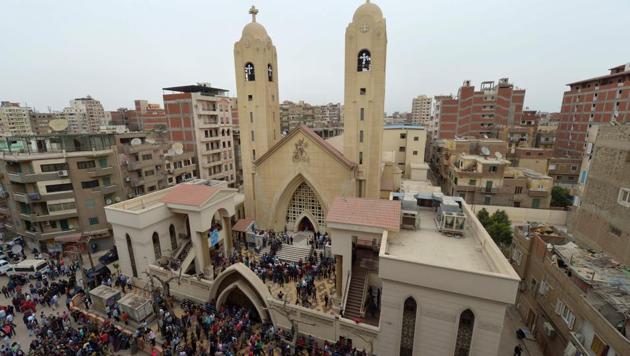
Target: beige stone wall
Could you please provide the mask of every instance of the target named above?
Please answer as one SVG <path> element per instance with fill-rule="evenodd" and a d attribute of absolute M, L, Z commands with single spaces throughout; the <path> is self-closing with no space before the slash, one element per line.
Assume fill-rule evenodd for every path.
<path fill-rule="evenodd" d="M 328 151 L 323 149 L 314 141 L 299 132 L 274 152 L 272 156 L 260 163 L 255 169 L 256 222 L 260 228 L 272 228 L 278 231 L 284 230 L 286 219 L 286 210 L 293 193 L 302 181 L 306 181 L 320 198 L 325 213 L 336 196 L 354 196 L 355 192 L 354 170 L 343 164 Z M 307 142 L 306 151 L 307 161 L 293 162 L 293 154 L 296 144 L 301 138 Z"/>
<path fill-rule="evenodd" d="M 523 224 L 529 222 L 536 222 L 546 224 L 561 226 L 567 226 L 567 221 L 568 211 L 563 210 L 547 209 L 520 208 L 505 206 L 483 205 L 479 204 L 480 205 L 471 205 L 472 209 L 476 212 L 484 208 L 491 214 L 498 210 L 505 210 L 513 224 Z"/>
<path fill-rule="evenodd" d="M 424 162 L 426 139 L 426 131 L 422 129 L 399 128 L 401 129 L 384 128 L 383 133 L 382 156 L 384 161 L 393 161 L 400 169 L 404 171 L 403 178 L 411 178 L 411 164 L 419 164 Z M 401 133 L 405 137 L 401 139 Z M 401 147 L 405 148 L 401 151 Z"/>

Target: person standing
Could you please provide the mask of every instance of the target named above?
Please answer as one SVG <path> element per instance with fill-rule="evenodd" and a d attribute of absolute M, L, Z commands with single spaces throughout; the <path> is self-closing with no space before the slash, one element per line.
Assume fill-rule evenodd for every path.
<path fill-rule="evenodd" d="M 523 350 L 520 344 L 519 344 L 515 346 L 514 351 L 514 356 L 521 356 Z"/>

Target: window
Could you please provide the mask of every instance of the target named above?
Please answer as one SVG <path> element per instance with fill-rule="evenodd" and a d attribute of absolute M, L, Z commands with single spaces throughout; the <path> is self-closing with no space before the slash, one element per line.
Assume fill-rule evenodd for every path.
<path fill-rule="evenodd" d="M 498 167 L 493 165 L 494 166 L 489 166 L 488 171 L 491 172 L 496 172 L 498 171 Z"/>
<path fill-rule="evenodd" d="M 364 119 L 364 108 L 360 108 L 360 120 L 363 121 Z"/>
<path fill-rule="evenodd" d="M 175 227 L 172 223 L 169 227 L 169 232 L 171 243 L 171 245 L 173 253 L 177 250 L 177 240 Z"/>
<path fill-rule="evenodd" d="M 255 135 L 253 130 L 251 130 L 251 141 L 254 142 L 255 140 Z"/>
<path fill-rule="evenodd" d="M 127 248 L 128 251 L 132 269 L 132 274 L 134 277 L 138 277 L 137 269 L 135 261 L 134 253 L 132 244 L 130 236 L 127 233 L 125 237 L 126 238 Z"/>
<path fill-rule="evenodd" d="M 102 182 L 103 186 L 110 186 L 111 184 L 111 178 L 110 176 L 106 176 L 102 178 Z"/>
<path fill-rule="evenodd" d="M 399 152 L 406 152 L 406 147 L 402 146 L 399 147 Z"/>
<path fill-rule="evenodd" d="M 359 142 L 362 143 L 363 143 L 364 139 L 364 131 L 362 130 L 360 130 L 359 135 Z"/>
<path fill-rule="evenodd" d="M 245 80 L 248 81 L 255 81 L 255 70 L 254 66 L 251 62 L 247 62 L 249 63 L 246 63 L 244 68 L 245 76 Z"/>
<path fill-rule="evenodd" d="M 361 152 L 359 152 L 359 164 L 363 164 L 363 153 Z"/>
<path fill-rule="evenodd" d="M 359 51 L 357 59 L 357 70 L 358 72 L 362 72 L 369 71 L 371 67 L 371 55 L 369 51 L 370 50 L 364 49 L 360 51 Z"/>
<path fill-rule="evenodd" d="M 255 160 L 256 160 L 256 154 L 255 150 L 252 150 L 252 159 Z"/>
<path fill-rule="evenodd" d="M 86 169 L 95 168 L 95 166 L 96 166 L 94 161 L 78 161 L 77 164 L 78 169 Z"/>
<path fill-rule="evenodd" d="M 84 204 L 86 208 L 95 208 L 95 199 L 93 198 L 88 198 L 84 200 Z"/>
<path fill-rule="evenodd" d="M 578 167 L 576 165 L 572 165 L 571 167 L 571 171 L 577 171 Z"/>
<path fill-rule="evenodd" d="M 454 177 L 453 179 L 454 185 L 457 185 L 458 183 L 458 177 Z"/>
<path fill-rule="evenodd" d="M 406 133 L 401 133 L 400 135 L 400 139 L 406 139 Z"/>
<path fill-rule="evenodd" d="M 540 208 L 540 200 L 539 198 L 536 198 L 532 199 L 532 208 L 533 208 L 537 209 Z"/>
<path fill-rule="evenodd" d="M 161 248 L 160 243 L 159 236 L 157 232 L 154 232 L 152 236 L 152 241 L 154 249 L 155 260 L 159 260 L 161 257 Z"/>
<path fill-rule="evenodd" d="M 418 136 L 414 136 L 414 140 L 413 138 L 414 141 L 419 141 L 419 137 Z"/>
<path fill-rule="evenodd" d="M 476 186 L 476 180 L 474 179 L 470 179 L 468 183 L 470 186 Z"/>
<path fill-rule="evenodd" d="M 360 88 L 360 95 L 366 95 L 366 88 Z"/>
<path fill-rule="evenodd" d="M 59 184 L 47 185 L 46 187 L 46 191 L 47 193 L 51 193 L 67 191 L 72 191 L 73 189 L 72 184 L 70 183 L 67 183 L 63 184 Z"/>
<path fill-rule="evenodd" d="M 402 324 L 401 338 L 399 355 L 404 356 L 409 356 L 413 355 L 414 339 L 417 309 L 417 303 L 411 296 L 404 301 Z"/>
<path fill-rule="evenodd" d="M 488 195 L 484 196 L 484 205 L 491 205 L 491 196 L 486 196 Z"/>
<path fill-rule="evenodd" d="M 620 188 L 619 194 L 618 197 L 618 203 L 621 205 L 626 207 L 630 207 L 630 188 Z"/>
<path fill-rule="evenodd" d="M 99 224 L 99 220 L 98 217 L 91 217 L 87 220 L 89 220 L 89 225 L 95 225 Z"/>
<path fill-rule="evenodd" d="M 461 314 L 459 318 L 459 323 L 456 342 L 455 356 L 469 356 L 470 350 L 473 333 L 475 317 L 473 313 L 470 309 L 465 309 Z"/>
<path fill-rule="evenodd" d="M 250 123 L 253 123 L 253 112 L 250 112 L 249 115 L 250 119 Z"/>
<path fill-rule="evenodd" d="M 558 299 L 556 304 L 555 311 L 558 315 L 560 315 L 570 329 L 572 329 L 575 321 L 575 317 L 574 315 L 568 307 L 559 299 Z"/>
<path fill-rule="evenodd" d="M 99 161 L 99 167 L 102 168 L 107 168 L 108 166 L 108 162 L 107 158 L 100 158 Z"/>
<path fill-rule="evenodd" d="M 513 204 L 514 207 L 521 207 L 521 202 L 517 201 L 514 201 Z"/>
<path fill-rule="evenodd" d="M 418 155 L 418 151 L 414 150 L 413 153 L 414 156 L 417 156 Z"/>
<path fill-rule="evenodd" d="M 47 207 L 49 213 L 53 213 L 55 212 L 76 209 L 76 207 L 75 202 L 66 202 L 68 203 L 49 204 Z"/>
<path fill-rule="evenodd" d="M 142 157 L 143 162 L 145 160 L 151 160 L 152 158 L 152 154 L 143 154 Z"/>
<path fill-rule="evenodd" d="M 99 186 L 99 181 L 97 180 L 90 180 L 92 181 L 87 181 L 81 182 L 81 185 L 83 189 L 85 189 L 94 188 Z"/>
<path fill-rule="evenodd" d="M 248 95 L 248 101 L 253 101 L 253 95 Z"/>
<path fill-rule="evenodd" d="M 268 64 L 267 67 L 267 71 L 268 81 L 271 82 L 273 81 L 273 68 L 271 64 Z"/>
<path fill-rule="evenodd" d="M 515 188 L 515 193 L 513 194 L 522 194 L 523 188 L 524 187 L 518 186 L 516 187 Z"/>
<path fill-rule="evenodd" d="M 43 173 L 50 172 L 56 172 L 62 170 L 67 170 L 68 168 L 67 164 L 65 163 L 62 163 L 58 164 L 43 164 L 40 166 L 41 170 Z"/>

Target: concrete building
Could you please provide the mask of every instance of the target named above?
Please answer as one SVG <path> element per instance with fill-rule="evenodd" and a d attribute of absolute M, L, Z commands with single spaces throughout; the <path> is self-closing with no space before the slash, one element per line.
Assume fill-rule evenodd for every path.
<path fill-rule="evenodd" d="M 512 166 L 516 167 L 527 168 L 543 174 L 548 174 L 548 169 L 549 161 L 552 157 L 553 153 L 553 149 L 522 147 L 515 147 L 508 155 L 508 159 L 512 162 Z"/>
<path fill-rule="evenodd" d="M 525 89 L 519 89 L 509 82 L 507 78 L 501 78 L 497 84 L 492 81 L 481 82 L 480 90 L 476 91 L 468 79 L 459 89 L 457 97 L 440 97 L 439 110 L 436 114 L 438 118 L 438 138 L 452 138 L 465 136 L 498 138 L 500 126 L 513 126 L 521 123 L 525 93 Z"/>
<path fill-rule="evenodd" d="M 535 143 L 535 147 L 547 149 L 553 149 L 555 144 L 556 132 L 558 127 L 555 123 L 553 124 L 538 125 L 536 132 Z"/>
<path fill-rule="evenodd" d="M 30 116 L 31 109 L 28 107 L 21 107 L 19 103 L 13 103 L 6 101 L 2 101 L 0 104 L 0 136 L 4 136 L 29 135 L 33 133 Z"/>
<path fill-rule="evenodd" d="M 439 139 L 440 125 L 440 119 L 442 111 L 442 101 L 446 101 L 453 100 L 453 95 L 438 95 L 433 98 L 432 112 L 431 114 L 429 128 L 430 137 L 430 141 L 434 141 Z M 450 117 L 452 113 L 446 111 L 453 111 L 452 105 L 449 109 L 444 111 L 444 114 Z"/>
<path fill-rule="evenodd" d="M 30 119 L 31 123 L 32 133 L 36 135 L 45 135 L 50 134 L 55 132 L 49 126 L 50 121 L 58 119 L 64 117 L 58 113 L 43 113 L 30 111 Z"/>
<path fill-rule="evenodd" d="M 194 176 L 205 179 L 222 180 L 233 186 L 236 181 L 234 154 L 234 145 L 232 135 L 232 115 L 231 102 L 226 90 L 211 87 L 207 84 L 201 84 L 167 88 L 163 89 L 170 92 L 163 95 L 168 124 L 168 131 L 171 142 L 182 142 L 185 151 L 194 151 L 197 168 Z"/>
<path fill-rule="evenodd" d="M 97 133 L 101 125 L 108 125 L 110 116 L 104 110 L 100 102 L 88 95 L 87 97 L 74 99 L 70 101 L 70 106 L 63 109 L 63 115 L 68 121 L 69 124 L 68 133 Z"/>
<path fill-rule="evenodd" d="M 630 279 L 626 273 L 627 266 L 623 265 L 606 253 L 592 250 L 574 241 L 572 237 L 550 226 L 534 224 L 516 228 L 511 251 L 511 264 L 522 279 L 516 304 L 520 315 L 545 354 L 549 356 L 562 355 L 578 356 L 587 355 L 613 356 L 630 354 L 630 321 L 627 316 L 630 305 Z"/>
<path fill-rule="evenodd" d="M 342 107 L 340 103 L 335 104 L 331 103 L 323 105 L 312 105 L 303 101 L 295 102 L 287 101 L 283 101 L 280 105 L 281 128 L 283 133 L 286 133 L 300 125 L 305 125 L 312 129 L 320 135 L 324 139 L 341 134 L 343 132 L 342 117 Z"/>
<path fill-rule="evenodd" d="M 150 132 L 158 130 L 164 130 L 165 136 L 169 135 L 166 133 L 167 123 L 165 110 L 161 108 L 159 104 L 152 104 L 145 100 L 135 100 L 134 102 L 135 110 L 130 110 L 126 108 L 119 108 L 118 110 L 110 112 L 112 125 L 124 125 L 131 131 L 139 131 Z"/>
<path fill-rule="evenodd" d="M 549 159 L 548 170 L 547 174 L 554 179 L 554 184 L 570 189 L 575 188 L 578 182 L 578 178 L 580 173 L 581 159 L 575 158 L 564 158 L 554 157 Z"/>
<path fill-rule="evenodd" d="M 604 251 L 622 263 L 630 265 L 630 126 L 626 125 L 617 126 L 600 125 L 597 131 L 595 142 L 591 149 L 592 158 L 589 169 L 584 168 L 583 181 L 584 187 L 579 200 L 579 205 L 570 217 L 569 232 L 574 235 L 577 240 L 591 248 Z"/>
<path fill-rule="evenodd" d="M 427 133 L 422 126 L 412 125 L 385 125 L 383 133 L 383 145 L 382 158 L 383 162 L 391 162 L 402 171 L 402 176 L 407 179 L 419 180 L 426 181 L 428 166 L 424 160 L 424 153 L 426 142 Z"/>
<path fill-rule="evenodd" d="M 147 139 L 147 134 L 143 133 L 126 133 L 115 135 L 117 150 L 120 154 L 121 170 L 123 193 L 125 197 L 132 198 L 150 192 L 163 189 L 167 187 L 167 171 L 165 166 L 164 153 L 170 148 L 170 144 L 157 142 L 151 139 Z"/>
<path fill-rule="evenodd" d="M 110 247 L 112 242 L 109 228 L 103 208 L 124 199 L 119 170 L 119 166 L 113 135 L 94 134 L 82 135 L 13 136 L 0 140 L 0 171 L 5 172 L 2 182 L 4 189 L 10 196 L 9 203 L 11 218 L 6 227 L 14 233 L 24 236 L 28 244 L 41 250 L 57 250 L 61 247 L 55 242 L 56 238 L 69 235 L 89 237 L 98 248 Z"/>
<path fill-rule="evenodd" d="M 417 97 L 413 98 L 412 102 L 411 119 L 411 124 L 416 125 L 429 126 L 430 122 L 432 106 L 432 98 L 426 95 L 422 95 Z"/>
<path fill-rule="evenodd" d="M 570 89 L 564 93 L 562 104 L 555 148 L 556 156 L 563 157 L 581 158 L 586 146 L 586 136 L 587 130 L 592 124 L 613 122 L 620 123 L 630 121 L 630 63 L 610 68 L 610 74 L 579 81 L 568 84 Z"/>

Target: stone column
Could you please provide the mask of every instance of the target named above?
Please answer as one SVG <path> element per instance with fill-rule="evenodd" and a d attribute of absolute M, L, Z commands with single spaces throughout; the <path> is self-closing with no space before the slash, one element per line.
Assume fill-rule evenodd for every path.
<path fill-rule="evenodd" d="M 224 237 L 224 250 L 225 256 L 227 259 L 231 255 L 233 248 L 233 238 L 232 234 L 231 221 L 230 217 L 224 215 L 223 220 L 223 229 L 225 234 Z"/>
<path fill-rule="evenodd" d="M 206 278 L 213 279 L 213 274 L 208 272 L 212 272 L 212 265 L 209 253 L 209 249 L 208 242 L 207 233 L 203 233 L 195 231 L 191 237 L 193 245 L 192 247 L 195 251 L 195 265 L 197 273 L 203 273 Z"/>

